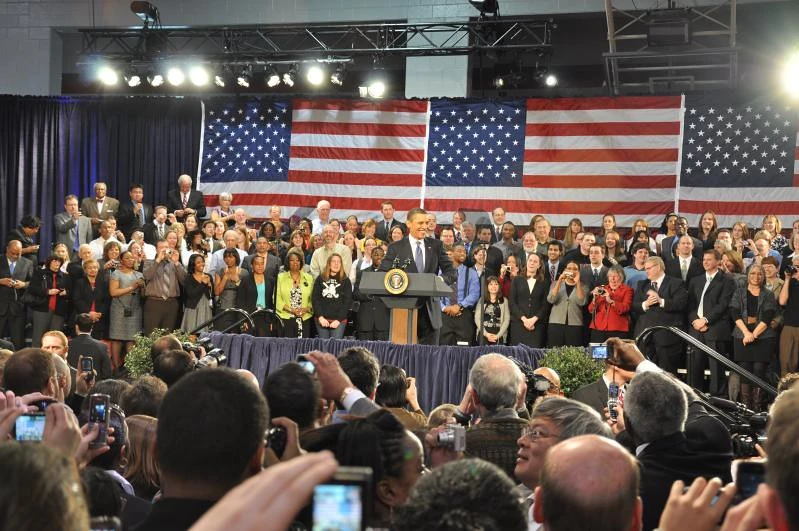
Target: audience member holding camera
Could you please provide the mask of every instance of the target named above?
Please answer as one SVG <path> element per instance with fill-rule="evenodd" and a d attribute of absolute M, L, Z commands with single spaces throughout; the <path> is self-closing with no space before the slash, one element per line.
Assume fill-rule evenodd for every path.
<path fill-rule="evenodd" d="M 618 337 L 625 338 L 629 336 L 630 318 L 630 312 L 632 308 L 633 296 L 633 289 L 625 284 L 624 269 L 617 265 L 611 267 L 607 273 L 607 284 L 595 287 L 592 291 L 588 309 L 591 319 L 589 323 L 590 335 L 590 342 L 599 343 L 606 341 L 609 337 Z"/>
<path fill-rule="evenodd" d="M 146 282 L 143 321 L 143 332 L 147 335 L 157 328 L 168 330 L 174 330 L 178 322 L 180 287 L 185 278 L 186 272 L 180 260 L 179 252 L 168 248 L 167 242 L 159 239 L 156 245 L 156 259 L 146 261 L 144 271 L 144 278 Z"/>
<path fill-rule="evenodd" d="M 791 265 L 787 267 L 784 274 L 785 279 L 778 296 L 778 304 L 784 308 L 783 325 L 779 340 L 779 355 L 780 377 L 784 376 L 789 373 L 796 372 L 799 367 L 799 256 L 794 256 L 791 260 Z"/>
<path fill-rule="evenodd" d="M 383 365 L 380 369 L 378 384 L 375 396 L 375 402 L 395 415 L 406 428 L 412 431 L 424 429 L 427 424 L 427 418 L 418 403 L 417 395 L 416 378 L 408 377 L 404 369 L 391 365 Z"/>
<path fill-rule="evenodd" d="M 581 281 L 579 265 L 573 261 L 569 261 L 549 290 L 547 301 L 551 306 L 547 330 L 547 347 L 572 346 L 583 346 L 583 312 L 587 297 L 588 287 Z"/>

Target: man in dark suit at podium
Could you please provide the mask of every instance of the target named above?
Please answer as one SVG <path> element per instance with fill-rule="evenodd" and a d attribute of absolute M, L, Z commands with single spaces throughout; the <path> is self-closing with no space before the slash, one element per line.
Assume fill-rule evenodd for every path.
<path fill-rule="evenodd" d="M 414 208 L 408 212 L 406 224 L 408 228 L 408 236 L 390 245 L 380 267 L 380 271 L 387 271 L 393 268 L 395 260 L 410 262 L 405 270 L 408 273 L 422 273 L 441 274 L 449 285 L 457 279 L 457 273 L 444 250 L 441 241 L 426 236 L 427 214 L 422 208 Z M 435 298 L 422 299 L 425 311 L 420 311 L 417 328 L 418 342 L 422 344 L 437 344 L 438 331 L 442 325 L 442 316 L 439 301 Z"/>

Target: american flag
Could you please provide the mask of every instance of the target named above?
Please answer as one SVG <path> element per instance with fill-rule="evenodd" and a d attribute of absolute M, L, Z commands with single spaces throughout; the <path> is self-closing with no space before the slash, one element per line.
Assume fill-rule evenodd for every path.
<path fill-rule="evenodd" d="M 676 95 L 663 97 L 576 98 L 491 101 L 437 99 L 374 102 L 359 100 L 217 100 L 204 105 L 203 139 L 197 185 L 213 205 L 221 191 L 232 192 L 235 206 L 242 205 L 255 217 L 267 217 L 270 204 L 282 205 L 284 217 L 295 213 L 313 217 L 316 204 L 322 197 L 332 202 L 332 216 L 377 217 L 381 200 L 392 199 L 398 214 L 420 205 L 437 214 L 440 223 L 449 223 L 454 209 L 464 209 L 472 222 L 488 223 L 493 206 L 503 205 L 511 221 L 528 224 L 533 214 L 544 214 L 556 225 L 564 225 L 575 216 L 588 225 L 599 225 L 604 212 L 615 213 L 619 226 L 630 226 L 638 218 L 646 218 L 652 227 L 660 224 L 665 213 L 678 208 L 692 216 L 710 208 L 722 216 L 722 225 L 739 216 L 753 223 L 767 211 L 790 218 L 799 213 L 799 189 L 792 187 L 799 170 L 794 111 L 763 106 L 714 108 L 714 112 L 749 123 L 749 130 L 776 129 L 777 113 L 781 119 L 779 143 L 773 133 L 769 136 L 767 178 L 763 181 L 761 169 L 734 177 L 712 164 L 725 153 L 710 161 L 710 174 L 688 167 L 688 159 L 695 165 L 700 126 L 709 131 L 710 110 Z M 758 161 L 767 145 L 758 140 Z"/>
<path fill-rule="evenodd" d="M 679 207 L 693 225 L 705 211 L 713 211 L 719 219 L 720 226 L 729 227 L 739 220 L 747 221 L 759 228 L 763 215 L 772 214 L 784 217 L 783 224 L 791 222 L 799 213 L 799 189 L 797 185 L 799 174 L 799 149 L 797 141 L 796 112 L 786 105 L 759 101 L 735 105 L 714 99 L 689 97 L 686 101 Z"/>

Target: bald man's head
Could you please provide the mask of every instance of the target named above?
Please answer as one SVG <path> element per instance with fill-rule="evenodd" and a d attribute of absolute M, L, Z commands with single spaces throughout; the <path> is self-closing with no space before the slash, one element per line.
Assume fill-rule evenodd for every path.
<path fill-rule="evenodd" d="M 639 484 L 639 472 L 636 460 L 632 455 L 614 440 L 594 435 L 583 435 L 566 440 L 552 447 L 546 456 L 539 486 L 535 490 L 535 520 L 544 524 L 549 531 L 588 529 L 595 531 L 614 531 L 641 528 L 642 502 L 638 496 Z"/>
<path fill-rule="evenodd" d="M 563 396 L 563 393 L 561 389 L 561 381 L 559 375 L 555 370 L 548 367 L 539 367 L 533 371 L 534 374 L 546 378 L 550 383 L 550 388 L 545 393 L 545 395 L 556 396 Z"/>

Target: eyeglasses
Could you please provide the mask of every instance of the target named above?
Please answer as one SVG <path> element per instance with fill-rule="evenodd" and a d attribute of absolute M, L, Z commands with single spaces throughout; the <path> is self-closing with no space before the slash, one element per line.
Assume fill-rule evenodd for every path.
<path fill-rule="evenodd" d="M 556 435 L 551 434 L 544 431 L 540 428 L 536 426 L 526 426 L 522 431 L 522 436 L 528 438 L 529 440 L 534 442 L 541 439 L 552 438 L 560 439 L 560 437 Z"/>

